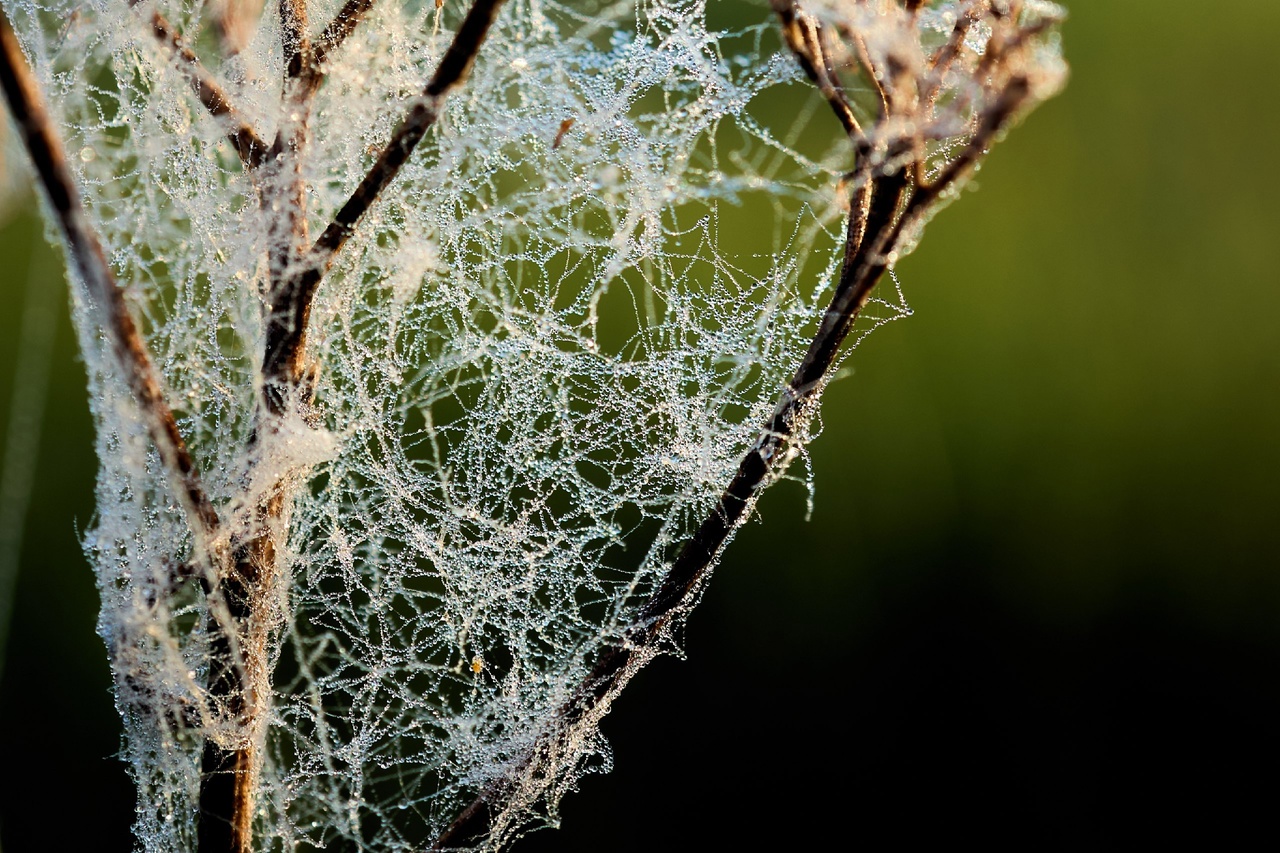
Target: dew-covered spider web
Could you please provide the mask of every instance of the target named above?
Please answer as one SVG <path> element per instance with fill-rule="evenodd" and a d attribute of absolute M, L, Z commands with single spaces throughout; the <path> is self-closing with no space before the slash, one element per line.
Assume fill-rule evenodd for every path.
<path fill-rule="evenodd" d="M 286 496 L 269 628 L 271 681 L 254 835 L 261 850 L 422 850 L 487 786 L 521 762 L 607 646 L 620 641 L 681 544 L 712 508 L 806 349 L 837 274 L 845 215 L 838 192 L 849 149 L 761 7 L 730 8 L 708 23 L 704 0 L 652 0 L 616 5 L 510 0 L 466 83 L 356 232 L 319 288 L 306 341 L 315 401 L 265 430 L 259 421 L 270 224 L 282 212 L 264 196 L 227 139 L 228 123 L 203 106 L 174 50 L 155 34 L 151 15 L 160 11 L 268 143 L 284 121 L 279 16 L 243 2 L 16 1 L 9 10 L 48 98 L 94 223 L 163 379 L 181 431 L 234 542 L 262 534 L 262 505 L 276 489 Z M 237 737 L 209 692 L 212 623 L 190 531 L 92 312 L 75 296 L 98 431 L 98 517 L 86 540 L 103 599 L 100 631 L 111 653 L 128 763 L 140 789 L 136 833 L 144 851 L 195 850 L 203 742 Z M 439 12 L 434 3 L 380 2 L 328 62 L 312 115 L 310 144 L 300 153 L 311 234 L 319 233 L 365 174 L 446 48 L 465 8 L 452 0 Z M 507 800 L 490 843 L 556 819 L 558 798 L 585 772 L 609 768 L 608 746 L 590 725 Z M 892 287 L 866 324 L 906 312 Z M 309 3 L 314 32 L 334 17 L 338 2 Z"/>

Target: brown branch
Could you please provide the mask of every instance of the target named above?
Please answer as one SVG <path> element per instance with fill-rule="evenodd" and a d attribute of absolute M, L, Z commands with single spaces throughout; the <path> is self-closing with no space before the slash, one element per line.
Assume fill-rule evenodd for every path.
<path fill-rule="evenodd" d="M 263 209 L 271 213 L 268 226 L 269 285 L 273 300 L 290 289 L 290 281 L 306 253 L 309 239 L 307 215 L 307 195 L 302 170 L 302 156 L 309 142 L 311 104 L 320 82 L 313 63 L 307 20 L 306 0 L 278 0 L 281 19 L 281 43 L 285 64 L 284 118 L 269 155 L 274 173 L 262 196 Z M 283 389 L 274 388 L 277 377 L 269 375 L 264 402 L 270 412 L 277 415 L 283 412 Z M 296 384 L 300 374 L 289 377 L 290 385 Z M 274 309 L 268 309 L 268 324 L 274 318 Z M 273 389 L 282 393 L 269 393 Z"/>
<path fill-rule="evenodd" d="M 935 53 L 930 60 L 930 68 L 934 72 L 937 86 L 941 86 L 942 77 L 955 59 L 960 53 L 968 36 L 968 33 L 990 6 L 989 0 L 975 0 L 958 18 L 947 41 Z"/>
<path fill-rule="evenodd" d="M 296 79 L 302 76 L 310 64 L 310 39 L 308 31 L 308 18 L 306 0 L 279 0 L 279 9 L 281 24 L 281 38 L 287 79 Z"/>
<path fill-rule="evenodd" d="M 236 548 L 231 568 L 220 577 L 215 593 L 224 604 L 230 624 L 210 633 L 208 697 L 216 703 L 216 710 L 239 729 L 235 743 L 226 746 L 207 734 L 202 756 L 198 810 L 197 853 L 249 853 L 252 849 L 252 822 L 262 760 L 261 752 L 271 692 L 268 645 L 279 614 L 272 597 L 278 564 L 273 522 L 279 521 L 286 496 L 277 488 L 258 510 L 257 523 L 268 530 Z"/>
<path fill-rule="evenodd" d="M 918 162 L 899 166 L 895 171 L 877 174 L 861 150 L 852 194 L 842 270 L 831 301 L 807 351 L 771 414 L 713 509 L 684 546 L 619 643 L 606 650 L 521 761 L 477 796 L 435 841 L 432 850 L 463 846 L 491 833 L 504 802 L 531 773 L 568 753 L 580 727 L 599 719 L 635 669 L 653 656 L 671 626 L 694 604 L 729 537 L 749 513 L 759 492 L 781 473 L 792 456 L 794 445 L 815 411 L 818 397 L 838 359 L 840 348 L 905 241 L 941 201 L 943 191 L 964 177 L 1031 97 L 1031 86 L 1025 77 L 1013 75 L 995 101 L 982 113 L 972 139 L 933 184 L 926 186 L 912 181 Z M 815 40 L 788 36 L 787 3 L 780 15 L 787 42 L 806 71 L 817 66 Z M 820 72 L 809 74 L 820 86 Z"/>
<path fill-rule="evenodd" d="M 902 233 L 899 215 L 909 185 L 902 171 L 876 180 L 870 203 L 852 208 L 846 259 L 833 299 L 807 353 L 780 397 L 774 411 L 711 512 L 687 542 L 619 644 L 606 649 L 592 670 L 554 717 L 553 727 L 535 742 L 523 762 L 480 794 L 429 848 L 438 851 L 469 844 L 490 830 L 491 813 L 519 779 L 544 756 L 564 755 L 578 725 L 599 713 L 624 684 L 634 667 L 650 657 L 674 621 L 691 606 L 732 533 L 747 516 L 759 492 L 787 466 L 793 441 L 812 416 L 817 398 L 838 355 L 839 348 L 887 268 L 892 245 Z"/>
<path fill-rule="evenodd" d="M 268 318 L 266 356 L 264 360 L 265 391 L 272 406 L 284 406 L 284 398 L 302 377 L 306 334 L 315 290 L 362 218 L 395 177 L 430 128 L 435 124 L 448 93 L 464 83 L 503 0 L 475 0 L 428 84 L 396 128 L 365 177 L 320 236 L 301 265 L 300 271 L 274 291 Z"/>
<path fill-rule="evenodd" d="M 208 695 L 222 717 L 235 726 L 236 737 L 227 744 L 207 733 L 202 756 L 198 806 L 197 853 L 251 853 L 253 836 L 253 818 L 262 761 L 261 751 L 270 701 L 269 640 L 278 620 L 278 606 L 272 594 L 278 575 L 277 537 L 287 497 L 279 484 L 255 510 L 254 533 L 236 546 L 230 569 L 220 577 L 216 593 L 224 604 L 229 623 L 210 637 Z M 268 266 L 272 293 L 282 290 L 308 243 L 306 189 L 301 160 L 309 141 L 311 103 L 318 86 L 308 30 L 306 0 L 279 0 L 282 51 L 285 65 L 284 120 L 265 159 L 266 173 L 260 183 L 262 207 L 275 213 L 268 221 Z M 283 406 L 272 405 L 276 398 L 266 394 L 264 402 L 270 415 L 284 414 Z M 257 445 L 261 428 L 271 429 L 259 419 L 249 442 Z"/>
<path fill-rule="evenodd" d="M 1013 36 L 1007 39 L 994 37 L 988 42 L 987 49 L 979 63 L 977 74 L 980 78 L 987 74 L 1011 53 L 1024 47 L 1035 37 L 1043 34 L 1061 22 L 1058 18 L 1046 17 L 1026 26 L 1016 27 Z"/>
<path fill-rule="evenodd" d="M 920 187 L 920 192 L 912 199 L 910 215 L 923 211 L 935 203 L 944 190 L 965 176 L 985 153 L 990 144 L 1014 118 L 1031 97 L 1031 82 L 1024 76 L 1014 76 L 1006 86 L 999 99 L 985 110 L 980 119 L 978 129 L 962 151 L 946 167 L 934 181 Z"/>
<path fill-rule="evenodd" d="M 152 18 L 152 25 L 157 38 L 169 46 L 182 61 L 180 68 L 187 77 L 201 102 L 213 117 L 222 119 L 231 125 L 228 136 L 247 169 L 255 169 L 260 165 L 267 151 L 267 146 L 240 112 L 232 104 L 231 98 L 226 91 L 203 66 L 198 58 L 161 14 L 157 11 Z"/>
<path fill-rule="evenodd" d="M 872 83 L 877 93 L 879 110 L 877 118 L 881 121 L 890 116 L 893 111 L 889 92 L 885 85 L 880 69 L 877 69 L 872 59 L 864 38 L 860 35 L 854 34 L 852 39 L 859 59 L 867 73 L 867 77 Z"/>
<path fill-rule="evenodd" d="M 307 254 L 306 195 L 300 161 L 308 143 L 311 104 L 323 76 L 307 32 L 305 0 L 280 0 L 283 51 L 286 65 L 286 119 L 268 155 L 271 172 L 264 183 L 263 204 L 280 209 L 269 224 L 270 303 L 268 309 L 262 405 L 267 417 L 260 420 L 251 443 L 259 441 L 259 431 L 273 429 L 269 420 L 288 414 L 303 386 L 307 320 L 316 285 L 356 223 L 395 174 L 434 121 L 446 94 L 464 79 L 502 0 L 477 0 L 424 92 L 423 98 L 400 125 L 375 167 L 337 217 L 346 229 L 335 239 L 331 226 L 316 244 L 329 253 L 319 265 L 302 257 Z M 277 535 L 288 496 L 282 484 L 256 510 L 255 529 L 260 531 L 236 547 L 233 565 L 220 580 L 219 589 L 233 628 L 211 636 L 209 694 L 241 732 L 232 745 L 207 737 L 202 758 L 197 853 L 249 853 L 264 726 L 271 688 L 268 660 L 269 638 L 278 620 L 278 606 L 272 594 L 278 575 Z M 322 36 L 320 57 L 337 46 L 362 13 L 341 14 Z"/>
<path fill-rule="evenodd" d="M 266 684 L 265 621 L 252 617 L 263 610 L 255 597 L 266 587 L 253 576 L 262 548 L 246 557 L 243 549 L 232 557 L 221 540 L 219 516 L 209 500 L 162 391 L 158 375 L 112 273 L 100 243 L 90 225 L 38 89 L 6 17 L 0 11 L 0 82 L 66 241 L 68 256 L 98 313 L 123 375 L 142 413 L 151 438 L 186 511 L 210 604 L 212 668 L 207 695 L 229 718 L 241 721 L 254 718 Z M 248 853 L 254 789 L 259 758 L 252 746 L 226 749 L 207 737 L 202 767 L 198 848 L 202 853 Z"/>
<path fill-rule="evenodd" d="M 184 507 L 207 588 L 224 574 L 228 559 L 219 535 L 220 518 L 204 491 L 200 478 L 161 390 L 160 381 L 97 238 L 89 224 L 77 190 L 66 165 L 64 153 L 43 104 L 42 99 L 6 16 L 0 11 L 0 83 L 63 234 L 69 259 L 98 313 L 121 370 L 146 423 L 150 437 Z M 227 601 L 220 590 L 212 587 L 209 594 L 215 626 L 211 632 L 224 672 L 236 671 L 242 658 L 239 639 L 217 614 L 218 604 Z M 232 773 L 218 775 L 214 784 L 245 785 L 252 775 L 238 764 L 231 766 Z M 238 848 L 226 843 L 206 848 L 203 832 L 215 822 L 201 819 L 201 850 L 219 853 L 248 853 L 247 844 Z M 205 776 L 202 780 L 201 803 L 205 803 Z M 206 745 L 206 767 L 210 751 Z M 152 709 L 163 714 L 167 709 Z"/>
<path fill-rule="evenodd" d="M 529 768 L 539 766 L 541 757 L 563 755 L 579 724 L 600 714 L 636 666 L 651 656 L 673 622 L 692 605 L 732 533 L 747 516 L 758 495 L 789 463 L 793 441 L 812 417 L 818 396 L 838 356 L 840 347 L 889 265 L 892 252 L 903 232 L 903 214 L 911 188 L 904 169 L 870 180 L 869 169 L 854 192 L 846 235 L 845 258 L 833 298 L 808 349 L 778 401 L 773 412 L 714 507 L 685 545 L 620 642 L 606 651 L 555 717 L 554 725 L 536 741 L 523 761 L 479 795 L 429 848 L 438 851 L 467 844 L 490 831 L 491 812 Z"/>
<path fill-rule="evenodd" d="M 0 9 L 0 81 L 12 115 L 35 167 L 36 174 L 64 237 L 68 259 L 85 288 L 109 340 L 119 368 L 146 423 L 146 428 L 188 519 L 198 556 L 215 568 L 220 564 L 219 515 L 204 490 L 200 477 L 164 395 L 160 379 L 113 274 L 97 234 L 92 227 L 67 164 L 62 145 L 44 105 L 41 93 L 6 15 Z"/>
<path fill-rule="evenodd" d="M 803 70 L 827 101 L 849 137 L 860 140 L 865 138 L 861 127 L 855 116 L 851 105 L 839 84 L 837 76 L 832 66 L 824 37 L 815 23 L 800 11 L 794 0 L 772 0 L 772 6 L 779 19 L 784 39 Z"/>
<path fill-rule="evenodd" d="M 178 64 L 179 69 L 187 78 L 201 103 L 211 115 L 229 124 L 228 137 L 247 169 L 255 169 L 260 165 L 268 150 L 267 146 L 243 115 L 234 105 L 231 97 L 206 68 L 169 21 L 158 12 L 154 12 L 150 21 L 155 37 L 182 61 Z M 131 0 L 130 6 L 137 6 L 138 0 Z"/>
<path fill-rule="evenodd" d="M 343 7 L 324 30 L 314 43 L 312 60 L 317 68 L 322 70 L 329 55 L 339 49 L 345 41 L 376 3 L 378 0 L 348 0 Z"/>

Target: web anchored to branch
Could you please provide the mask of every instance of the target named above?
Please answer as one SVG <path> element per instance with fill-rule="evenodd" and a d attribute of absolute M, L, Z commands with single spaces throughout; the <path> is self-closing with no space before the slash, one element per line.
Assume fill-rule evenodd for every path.
<path fill-rule="evenodd" d="M 19 2 L 8 7 L 22 45 L 5 36 L 4 86 L 72 260 L 77 316 L 99 430 L 98 524 L 86 540 L 104 598 L 100 629 L 111 653 L 129 760 L 140 789 L 137 834 L 146 851 L 501 848 L 532 827 L 557 821 L 557 802 L 582 776 L 611 763 L 596 725 L 634 671 L 677 644 L 679 628 L 732 534 L 805 443 L 820 394 L 877 285 L 1008 124 L 1062 84 L 1054 5 L 1030 0 L 832 0 L 741 10 L 742 22 L 709 25 L 704 0 L 658 0 L 618 6 L 479 0 L 471 6 L 284 1 L 262 13 L 250 2 Z M 868 326 L 906 312 L 900 296 L 881 301 Z"/>

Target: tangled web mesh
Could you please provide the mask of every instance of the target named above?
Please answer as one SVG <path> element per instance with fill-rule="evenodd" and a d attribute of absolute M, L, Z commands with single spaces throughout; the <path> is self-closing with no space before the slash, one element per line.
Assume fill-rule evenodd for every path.
<path fill-rule="evenodd" d="M 150 15 L 160 10 L 207 64 L 264 140 L 284 122 L 280 25 L 273 8 L 239 37 L 218 43 L 221 3 L 18 0 L 11 12 L 64 137 L 89 210 L 167 386 L 182 431 L 235 539 L 253 536 L 265 495 L 285 484 L 269 655 L 272 686 L 255 831 L 261 849 L 420 849 L 530 748 L 609 644 L 618 643 L 682 542 L 713 506 L 808 344 L 836 273 L 844 214 L 836 191 L 847 153 L 763 8 L 709 25 L 704 0 L 655 0 L 614 6 L 514 0 L 503 10 L 468 82 L 357 231 L 317 295 L 307 344 L 317 378 L 314 404 L 257 437 L 254 412 L 261 390 L 271 205 L 263 205 L 221 123 L 202 106 L 173 53 L 152 31 Z M 98 521 L 86 541 L 102 591 L 101 631 L 112 657 L 129 761 L 140 790 L 136 835 L 147 851 L 194 850 L 203 740 L 232 737 L 207 688 L 214 645 L 204 590 L 182 567 L 194 559 L 192 539 L 129 394 L 85 305 L 76 306 L 99 431 Z M 441 13 L 433 3 L 379 3 L 326 66 L 303 168 L 311 229 L 318 233 L 347 198 L 438 61 L 462 12 L 452 1 Z M 491 845 L 556 816 L 556 802 L 583 772 L 608 768 L 608 748 L 589 725 L 496 822 Z M 333 18 L 338 2 L 310 3 L 315 27 Z M 906 312 L 896 297 L 871 312 L 870 323 Z"/>

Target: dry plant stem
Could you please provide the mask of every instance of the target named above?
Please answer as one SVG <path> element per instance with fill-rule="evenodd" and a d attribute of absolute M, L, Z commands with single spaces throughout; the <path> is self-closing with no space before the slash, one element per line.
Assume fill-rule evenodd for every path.
<path fill-rule="evenodd" d="M 941 88 L 942 76 L 959 54 L 963 47 L 969 32 L 989 6 L 986 2 L 976 3 L 959 16 L 947 41 L 931 59 L 931 67 L 934 72 L 934 84 L 926 98 L 931 102 Z"/>
<path fill-rule="evenodd" d="M 270 154 L 271 175 L 262 194 L 263 209 L 268 218 L 269 284 L 271 299 L 267 320 L 268 329 L 273 330 L 288 319 L 279 317 L 276 309 L 281 293 L 289 290 L 297 266 L 306 250 L 308 239 L 306 189 L 302 171 L 302 160 L 309 142 L 311 102 L 319 84 L 312 61 L 305 0 L 280 0 L 281 36 L 285 67 L 284 117 Z M 301 377 L 301 364 L 280 365 L 268 358 L 264 366 L 264 402 L 270 414 L 278 416 L 287 413 L 285 398 Z M 296 329 L 301 353 L 306 328 Z"/>
<path fill-rule="evenodd" d="M 121 370 L 146 421 L 149 435 L 180 495 L 196 542 L 197 557 L 206 562 L 207 577 L 218 578 L 224 574 L 225 550 L 220 544 L 218 513 L 206 495 L 172 413 L 164 399 L 156 373 L 97 238 L 88 223 L 58 139 L 53 130 L 32 77 L 6 17 L 0 11 L 0 79 L 13 116 L 18 124 L 42 185 L 63 232 L 71 265 L 84 283 L 90 300 L 100 314 L 102 327 L 110 340 Z M 241 650 L 229 633 L 230 626 L 215 624 L 214 630 L 228 661 L 241 658 Z M 236 772 L 225 778 L 233 782 L 246 776 Z M 212 591 L 211 599 L 218 598 L 218 590 Z"/>
<path fill-rule="evenodd" d="M 151 17 L 152 28 L 158 40 L 174 52 L 180 61 L 179 67 L 188 79 L 201 102 L 211 115 L 229 124 L 228 136 L 246 169 L 254 169 L 261 165 L 268 148 L 242 114 L 234 107 L 231 97 L 209 72 L 167 19 L 156 11 Z M 136 6 L 138 0 L 132 0 L 131 5 Z"/>
<path fill-rule="evenodd" d="M 260 182 L 263 208 L 269 218 L 269 297 L 261 408 L 251 442 L 256 444 L 277 420 L 295 413 L 309 402 L 305 368 L 308 319 L 317 286 L 356 223 L 394 177 L 437 117 L 445 95 L 463 81 L 503 0 L 476 0 L 418 103 L 400 125 L 377 163 L 338 215 L 338 226 L 331 225 L 317 243 L 324 260 L 316 264 L 317 249 L 307 247 L 306 188 L 301 167 L 309 141 L 311 104 L 323 78 L 320 62 L 343 43 L 373 2 L 349 2 L 322 34 L 315 49 L 308 36 L 306 0 L 280 0 L 285 68 L 285 120 L 265 160 L 266 177 Z M 234 636 L 224 631 L 211 637 L 213 667 L 208 690 L 225 715 L 241 729 L 243 735 L 231 746 L 207 738 L 202 759 L 198 853 L 249 853 L 252 841 L 252 817 L 261 764 L 270 690 L 268 659 L 270 635 L 279 618 L 276 590 L 279 574 L 278 548 L 290 496 L 284 483 L 277 483 L 255 513 L 255 534 L 236 548 L 232 567 L 219 586 L 234 627 Z"/>
<path fill-rule="evenodd" d="M 842 267 L 832 299 L 804 356 L 732 479 L 616 644 L 608 648 L 522 758 L 476 798 L 435 842 L 436 850 L 499 832 L 490 808 L 572 750 L 575 736 L 602 716 L 633 670 L 653 656 L 696 600 L 727 540 L 748 515 L 760 491 L 782 473 L 802 440 L 843 342 L 902 246 L 950 189 L 967 174 L 1001 130 L 1031 97 L 1032 82 L 1004 60 L 1039 32 L 1016 25 L 1016 11 L 997 17 L 998 31 L 981 62 L 984 109 L 973 118 L 967 142 L 932 181 L 926 180 L 924 138 L 885 142 L 864 133 L 839 76 L 831 33 L 791 0 L 773 0 L 786 43 L 831 108 L 850 141 L 855 162 Z M 191 525 L 197 562 L 209 600 L 210 671 L 206 712 L 220 725 L 206 727 L 199 798 L 198 853 L 249 853 L 270 700 L 269 644 L 280 619 L 281 549 L 293 492 L 283 477 L 267 490 L 245 528 L 228 534 L 206 495 L 161 389 L 159 379 L 85 213 L 58 142 L 9 23 L 0 12 L 0 80 L 67 242 L 69 257 L 85 287 Z M 313 245 L 308 234 L 303 158 L 310 142 L 312 101 L 324 77 L 323 64 L 370 11 L 375 0 L 349 0 L 313 44 L 308 35 L 306 0 L 278 0 L 285 67 L 283 122 L 270 147 L 259 138 L 169 22 L 156 13 L 150 21 L 155 36 L 173 52 L 204 107 L 222 123 L 259 191 L 269 235 L 263 381 L 249 448 L 252 459 L 282 420 L 305 413 L 311 393 L 306 360 L 308 322 L 317 289 L 354 230 L 438 119 L 448 94 L 463 83 L 504 0 L 474 0 L 435 72 L 355 190 Z M 880 118 L 918 117 L 934 107 L 942 75 L 965 54 L 964 39 L 990 1 L 976 0 L 919 79 L 891 57 L 878 69 L 859 34 L 846 34 L 879 97 Z M 923 5 L 919 0 L 901 0 L 913 17 Z"/>
<path fill-rule="evenodd" d="M 396 128 L 369 171 L 311 248 L 299 271 L 289 279 L 285 286 L 274 292 L 268 328 L 264 372 L 269 380 L 273 376 L 302 374 L 306 330 L 316 289 L 359 222 L 391 181 L 438 118 L 445 98 L 455 88 L 463 84 L 492 23 L 505 0 L 475 0 L 429 83 Z"/>
<path fill-rule="evenodd" d="M 219 517 L 206 492 L 162 390 L 159 377 L 110 268 L 99 239 L 89 223 L 80 196 L 66 164 L 64 151 L 47 113 L 37 85 L 5 14 L 0 10 L 0 78 L 10 110 L 34 164 L 37 176 L 63 233 L 70 262 L 85 288 L 115 355 L 119 367 L 145 419 L 149 433 L 188 518 L 201 557 L 216 566 L 219 561 Z"/>
<path fill-rule="evenodd" d="M 236 549 L 232 568 L 219 581 L 218 591 L 232 620 L 229 629 L 211 631 L 211 669 L 207 691 L 211 700 L 220 703 L 219 711 L 240 728 L 241 734 L 234 745 L 226 746 L 207 736 L 202 757 L 197 849 L 201 853 L 248 853 L 251 849 L 253 808 L 259 779 L 270 691 L 268 647 L 276 609 L 272 597 L 277 564 L 273 522 L 279 519 L 285 498 L 278 488 L 258 510 L 258 524 L 268 529 Z"/>
<path fill-rule="evenodd" d="M 821 32 L 806 21 L 794 3 L 780 0 L 774 4 L 789 48 L 828 102 L 850 139 L 857 157 L 842 270 L 831 301 L 808 350 L 782 394 L 773 413 L 709 515 L 686 544 L 620 643 L 604 652 L 590 674 L 556 715 L 554 724 L 535 743 L 524 760 L 481 793 L 435 841 L 432 850 L 445 850 L 473 842 L 490 830 L 493 807 L 546 757 L 563 754 L 579 722 L 598 717 L 635 667 L 651 656 L 674 618 L 691 608 L 732 531 L 746 518 L 757 496 L 788 464 L 796 436 L 808 423 L 844 341 L 904 242 L 940 202 L 944 192 L 961 181 L 1031 95 L 1029 80 L 1017 74 L 1008 79 L 998 97 L 980 116 L 969 143 L 932 183 L 925 185 L 913 179 L 923 173 L 923 150 L 916 150 L 916 161 L 879 173 L 868 164 L 870 151 L 831 66 Z M 889 90 L 877 84 L 885 115 L 896 109 L 915 109 L 920 102 L 896 104 Z M 869 77 L 879 80 L 882 70 L 874 67 L 864 46 L 859 45 L 859 57 Z M 962 42 L 971 22 L 958 26 L 952 42 Z M 920 4 L 907 6 L 914 14 Z M 1026 41 L 1019 33 L 1014 43 Z"/>
<path fill-rule="evenodd" d="M 219 648 L 222 667 L 211 676 L 210 694 L 234 697 L 229 711 L 238 716 L 246 694 L 233 688 L 244 684 L 246 672 L 256 675 L 253 661 L 265 666 L 265 652 L 244 644 L 236 628 L 241 599 L 235 580 L 242 572 L 227 573 L 228 556 L 221 539 L 219 515 L 208 498 L 160 386 L 159 379 L 94 232 L 89 225 L 62 150 L 7 19 L 0 12 L 0 81 L 66 240 L 70 262 L 85 285 L 123 373 L 148 426 L 149 435 L 182 500 L 196 544 L 196 555 L 208 580 L 213 642 Z M 253 754 L 246 750 L 228 751 L 212 763 L 206 748 L 205 769 L 214 763 L 218 772 L 202 779 L 202 806 L 205 801 L 205 782 L 212 780 L 212 789 L 228 788 L 227 799 L 246 799 L 246 787 L 252 780 Z M 248 850 L 248 810 L 239 815 L 228 813 L 225 820 L 201 820 L 201 849 L 205 849 L 205 829 L 212 827 L 229 835 L 219 850 Z M 233 846 L 232 832 L 241 840 L 240 848 Z"/>
<path fill-rule="evenodd" d="M 248 853 L 252 842 L 252 820 L 270 700 L 269 644 L 271 632 L 279 619 L 276 591 L 280 570 L 276 540 L 281 534 L 282 513 L 288 500 L 283 483 L 276 483 L 254 513 L 252 534 L 235 548 L 232 568 L 219 581 L 219 591 L 230 618 L 229 630 L 212 631 L 208 695 L 222 717 L 236 728 L 237 736 L 228 744 L 207 736 L 202 756 L 197 845 L 199 853 Z M 268 214 L 268 254 L 269 286 L 273 293 L 284 287 L 307 242 L 306 193 L 301 161 L 309 142 L 311 101 L 317 87 L 309 81 L 313 70 L 305 0 L 280 0 L 281 46 L 286 67 L 284 120 L 267 157 L 268 173 L 259 183 L 262 207 Z M 262 404 L 250 442 L 258 446 L 262 431 L 274 429 L 274 419 L 286 416 L 298 384 L 298 374 L 264 376 Z"/>
<path fill-rule="evenodd" d="M 529 756 L 512 773 L 481 794 L 434 843 L 432 850 L 445 850 L 471 842 L 489 829 L 490 808 L 541 755 L 559 754 L 578 723 L 595 714 L 620 688 L 632 665 L 649 657 L 673 619 L 691 606 L 731 533 L 746 517 L 758 494 L 787 464 L 791 440 L 811 419 L 817 398 L 842 343 L 887 268 L 888 242 L 901 234 L 896 217 L 908 184 L 900 171 L 879 180 L 873 190 L 857 189 L 847 230 L 846 260 L 835 294 L 809 350 L 779 400 L 773 414 L 709 515 L 688 541 L 620 643 L 608 649 L 555 718 L 555 729 L 535 743 Z"/>
<path fill-rule="evenodd" d="M 329 55 L 338 49 L 349 35 L 353 32 L 366 15 L 376 4 L 377 0 L 349 0 L 314 42 L 312 59 L 316 67 L 322 69 Z"/>
<path fill-rule="evenodd" d="M 826 99 L 847 133 L 852 138 L 860 140 L 864 138 L 863 132 L 843 91 L 835 80 L 822 43 L 822 37 L 814 23 L 801 14 L 795 4 L 784 0 L 774 0 L 773 7 L 779 18 L 784 39 L 808 77 L 815 84 Z"/>

